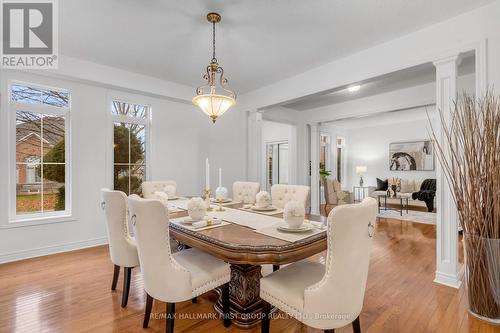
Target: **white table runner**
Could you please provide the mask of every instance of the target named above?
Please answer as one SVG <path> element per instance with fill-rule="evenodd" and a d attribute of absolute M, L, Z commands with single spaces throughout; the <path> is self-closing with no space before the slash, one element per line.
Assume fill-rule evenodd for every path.
<path fill-rule="evenodd" d="M 185 217 L 171 219 L 170 222 L 171 223 L 178 225 L 189 230 L 196 231 L 200 231 L 214 228 L 221 227 L 227 225 L 231 224 L 222 220 L 220 224 L 219 224 L 207 226 L 199 228 L 195 228 L 191 225 L 183 222 L 187 220 L 187 219 L 191 219 L 187 216 Z"/>
<path fill-rule="evenodd" d="M 207 212 L 207 216 L 214 217 L 227 221 L 254 229 L 259 229 L 263 228 L 279 223 L 283 221 L 283 219 L 264 215 L 232 208 L 225 207 L 223 212 L 218 212 L 216 207 L 213 211 Z"/>

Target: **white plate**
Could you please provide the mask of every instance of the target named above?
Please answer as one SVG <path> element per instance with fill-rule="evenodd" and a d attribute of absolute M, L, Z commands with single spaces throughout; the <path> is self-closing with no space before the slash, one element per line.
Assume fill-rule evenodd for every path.
<path fill-rule="evenodd" d="M 181 221 L 181 223 L 191 225 L 195 222 L 203 221 L 201 220 L 194 220 L 189 217 L 185 218 L 187 219 Z"/>
<path fill-rule="evenodd" d="M 288 226 L 285 222 L 281 223 L 277 226 L 277 229 L 281 231 L 288 232 L 298 233 L 305 232 L 309 231 L 313 229 L 313 226 L 310 224 L 303 223 L 300 227 L 296 228 L 292 228 Z"/>
<path fill-rule="evenodd" d="M 256 211 L 273 211 L 278 209 L 272 206 L 264 207 L 265 208 L 260 208 L 256 206 L 251 206 L 251 208 L 249 209 Z"/>
<path fill-rule="evenodd" d="M 231 198 L 227 198 L 227 199 L 222 200 L 222 203 L 228 203 L 232 201 L 232 199 Z M 218 200 L 214 198 L 213 198 L 210 200 L 214 203 L 218 203 Z"/>

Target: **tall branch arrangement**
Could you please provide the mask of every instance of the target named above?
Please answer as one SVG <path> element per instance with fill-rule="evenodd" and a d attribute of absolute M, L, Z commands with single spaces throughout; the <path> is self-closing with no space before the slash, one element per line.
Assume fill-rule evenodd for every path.
<path fill-rule="evenodd" d="M 432 128 L 431 132 L 435 143 L 437 155 L 442 167 L 458 210 L 459 221 L 464 233 L 466 275 L 465 277 L 468 289 L 470 310 L 474 313 L 487 318 L 500 319 L 500 100 L 489 92 L 484 98 L 478 99 L 465 94 L 456 102 L 449 118 L 445 109 L 439 111 L 442 128 L 441 135 Z"/>

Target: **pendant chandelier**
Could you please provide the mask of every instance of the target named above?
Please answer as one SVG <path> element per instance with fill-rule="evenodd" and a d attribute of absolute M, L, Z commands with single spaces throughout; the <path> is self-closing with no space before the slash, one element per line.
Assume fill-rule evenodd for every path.
<path fill-rule="evenodd" d="M 232 106 L 236 104 L 236 94 L 232 91 L 225 88 L 228 81 L 224 76 L 223 68 L 219 66 L 215 51 L 215 24 L 221 21 L 221 16 L 217 13 L 207 13 L 207 19 L 212 25 L 213 38 L 212 43 L 213 48 L 211 61 L 206 70 L 206 74 L 203 75 L 203 79 L 207 80 L 207 84 L 201 86 L 196 89 L 196 95 L 192 100 L 193 104 L 197 105 L 202 111 L 210 117 L 213 123 Z"/>

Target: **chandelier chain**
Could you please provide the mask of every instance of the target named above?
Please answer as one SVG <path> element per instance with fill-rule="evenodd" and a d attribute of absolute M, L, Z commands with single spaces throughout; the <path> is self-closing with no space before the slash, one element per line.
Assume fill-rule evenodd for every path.
<path fill-rule="evenodd" d="M 212 44 L 213 48 L 213 52 L 212 63 L 217 63 L 216 54 L 216 26 L 215 28 L 216 23 L 214 22 L 212 22 L 213 26 L 213 42 Z"/>

